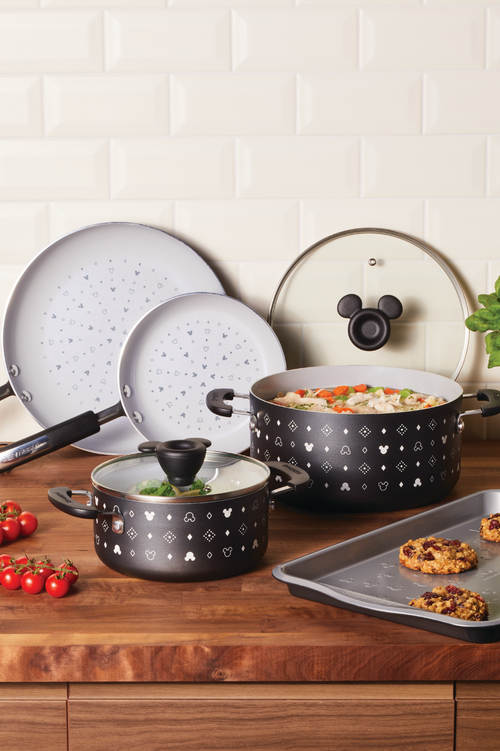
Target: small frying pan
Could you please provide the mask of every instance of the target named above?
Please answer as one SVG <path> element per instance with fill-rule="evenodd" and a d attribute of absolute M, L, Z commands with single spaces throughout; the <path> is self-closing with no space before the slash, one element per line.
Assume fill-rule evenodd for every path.
<path fill-rule="evenodd" d="M 131 330 L 122 347 L 118 365 L 117 390 L 120 395 L 120 401 L 96 413 L 88 411 L 20 441 L 8 445 L 0 450 L 0 472 L 8 471 L 16 466 L 98 433 L 102 426 L 118 418 L 121 428 L 132 426 L 136 429 L 134 449 L 144 440 L 161 442 L 189 435 L 196 438 L 207 437 L 218 450 L 240 452 L 248 448 L 248 414 L 238 414 L 227 420 L 214 415 L 206 407 L 206 395 L 216 381 L 228 380 L 240 391 L 247 389 L 257 378 L 286 369 L 286 364 L 282 348 L 274 331 L 262 317 L 242 302 L 224 295 L 205 293 L 194 293 L 176 297 L 162 303 L 146 313 Z"/>
<path fill-rule="evenodd" d="M 37 255 L 20 276 L 10 296 L 4 319 L 2 340 L 5 365 L 10 381 L 0 388 L 0 400 L 15 394 L 34 419 L 44 427 L 65 421 L 86 410 L 96 411 L 118 399 L 116 375 L 120 351 L 128 332 L 145 313 L 164 301 L 185 293 L 204 292 L 225 294 L 221 284 L 205 261 L 192 248 L 165 232 L 145 225 L 118 222 L 91 225 L 72 232 L 54 242 Z M 79 448 L 101 454 L 127 454 L 136 449 L 137 433 L 127 421 L 122 424 L 107 424 L 102 431 L 87 433 L 88 439 L 73 438 Z"/>

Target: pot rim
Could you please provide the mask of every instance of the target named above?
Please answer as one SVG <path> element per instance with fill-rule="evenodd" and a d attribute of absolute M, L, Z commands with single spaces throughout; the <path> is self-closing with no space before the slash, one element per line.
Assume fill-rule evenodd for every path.
<path fill-rule="evenodd" d="M 155 496 L 136 494 L 120 491 L 110 487 L 96 480 L 96 473 L 106 467 L 123 462 L 135 459 L 141 459 L 145 461 L 152 461 L 156 457 L 152 454 L 139 453 L 121 456 L 102 463 L 93 469 L 91 476 L 91 482 L 96 492 L 102 492 L 113 497 L 143 503 L 150 503 L 162 505 L 179 504 L 184 504 L 188 505 L 221 501 L 244 496 L 255 492 L 268 485 L 271 473 L 269 467 L 263 462 L 252 457 L 227 452 L 207 451 L 207 457 L 216 455 L 225 458 L 229 457 L 239 461 L 244 461 L 256 465 L 267 474 L 261 481 L 240 489 L 233 489 L 226 492 L 222 492 L 200 496 L 175 496 L 171 497 L 161 496 Z"/>

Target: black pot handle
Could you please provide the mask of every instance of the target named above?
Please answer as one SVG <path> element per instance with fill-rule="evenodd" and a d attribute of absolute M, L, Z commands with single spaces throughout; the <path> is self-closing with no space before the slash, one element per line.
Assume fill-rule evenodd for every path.
<path fill-rule="evenodd" d="M 288 463 L 275 461 L 264 462 L 274 475 L 285 474 L 289 482 L 281 488 L 277 488 L 271 491 L 271 497 L 289 492 L 297 493 L 306 489 L 310 483 L 310 478 L 307 472 L 296 466 Z"/>
<path fill-rule="evenodd" d="M 225 400 L 231 401 L 235 398 L 249 398 L 248 394 L 238 394 L 232 389 L 216 389 L 209 392 L 206 397 L 206 405 L 211 412 L 222 417 L 230 417 L 234 414 L 250 415 L 250 412 L 235 409 L 230 405 L 226 404 Z"/>
<path fill-rule="evenodd" d="M 480 406 L 480 408 L 475 410 L 469 410 L 458 415 L 456 426 L 456 432 L 459 433 L 463 432 L 465 426 L 463 418 L 472 415 L 480 414 L 483 417 L 489 417 L 500 413 L 500 391 L 495 389 L 483 389 L 474 394 L 464 394 L 464 398 L 476 397 L 476 400 L 489 402 L 487 406 Z"/>
<path fill-rule="evenodd" d="M 98 509 L 92 505 L 85 506 L 72 498 L 72 494 L 79 495 L 85 495 L 90 501 L 92 494 L 86 491 L 73 491 L 67 487 L 56 487 L 48 490 L 48 499 L 56 508 L 72 516 L 89 519 L 96 519 L 99 513 Z"/>

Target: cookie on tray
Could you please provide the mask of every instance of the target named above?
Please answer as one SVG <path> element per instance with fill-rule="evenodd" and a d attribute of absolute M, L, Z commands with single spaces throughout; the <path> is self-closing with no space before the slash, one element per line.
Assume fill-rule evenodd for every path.
<path fill-rule="evenodd" d="M 500 513 L 492 513 L 487 517 L 482 519 L 480 525 L 480 536 L 484 539 L 494 542 L 500 542 Z"/>
<path fill-rule="evenodd" d="M 410 601 L 409 605 L 418 608 L 464 620 L 471 621 L 482 621 L 488 619 L 488 606 L 481 595 L 472 591 L 452 585 L 446 587 L 440 586 L 435 587 L 432 591 L 426 592 L 421 596 Z"/>
<path fill-rule="evenodd" d="M 453 574 L 463 572 L 478 565 L 478 557 L 475 551 L 466 543 L 456 540 L 450 540 L 440 537 L 419 538 L 415 540 L 410 540 L 400 548 L 399 561 L 404 567 L 430 574 Z"/>

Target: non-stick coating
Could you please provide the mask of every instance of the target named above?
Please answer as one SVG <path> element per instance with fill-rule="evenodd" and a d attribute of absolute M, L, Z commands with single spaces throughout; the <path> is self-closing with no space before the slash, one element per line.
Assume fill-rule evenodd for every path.
<path fill-rule="evenodd" d="M 118 401 L 117 368 L 120 351 L 129 331 L 146 312 L 165 300 L 184 293 L 203 291 L 224 295 L 224 291 L 215 274 L 195 251 L 167 233 L 144 225 L 124 223 L 107 223 L 82 228 L 52 243 L 31 262 L 19 279 L 10 297 L 3 324 L 3 350 L 5 365 L 15 392 L 35 420 L 44 427 L 56 424 L 88 410 L 98 411 Z M 123 419 L 103 425 L 100 432 L 77 443 L 80 448 L 104 454 L 124 454 L 136 451 L 137 437 L 132 425 Z"/>
<path fill-rule="evenodd" d="M 241 302 L 229 297 L 204 293 L 196 293 L 177 297 L 167 301 L 145 315 L 132 330 L 120 357 L 118 373 L 123 406 L 131 422 L 136 424 L 139 432 L 149 440 L 163 441 L 185 437 L 205 438 L 212 441 L 212 448 L 237 454 L 249 446 L 248 416 L 234 415 L 230 420 L 214 416 L 206 406 L 206 395 L 217 382 L 229 382 L 239 394 L 247 392 L 257 377 L 282 370 L 286 365 L 282 348 L 273 330 L 261 316 Z"/>

